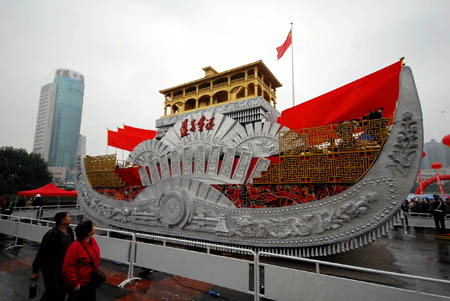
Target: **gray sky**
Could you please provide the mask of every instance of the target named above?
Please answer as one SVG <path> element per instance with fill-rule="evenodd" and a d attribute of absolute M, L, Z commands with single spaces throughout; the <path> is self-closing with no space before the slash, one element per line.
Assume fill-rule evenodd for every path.
<path fill-rule="evenodd" d="M 327 92 L 393 63 L 405 55 L 407 65 L 412 67 L 424 115 L 425 141 L 433 138 L 439 141 L 450 132 L 450 1 L 297 1 L 122 1 L 0 0 L 0 126 L 0 146 L 8 145 L 32 150 L 37 115 L 40 87 L 52 81 L 56 68 L 69 68 L 85 75 L 85 91 L 81 133 L 87 136 L 87 153 L 93 155 L 106 154 L 106 128 L 114 129 L 125 124 L 154 130 L 155 120 L 163 114 L 163 98 L 159 90 L 203 77 L 202 67 L 212 65 L 218 72 L 262 59 L 284 86 L 277 91 L 278 111 L 291 107 L 291 56 L 290 49 L 281 60 L 277 61 L 275 48 L 283 43 L 293 22 L 296 104 Z"/>

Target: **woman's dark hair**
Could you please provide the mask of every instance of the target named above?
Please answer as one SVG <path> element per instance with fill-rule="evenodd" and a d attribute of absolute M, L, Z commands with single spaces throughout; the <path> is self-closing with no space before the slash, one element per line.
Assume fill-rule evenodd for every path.
<path fill-rule="evenodd" d="M 75 229 L 76 236 L 78 240 L 80 240 L 85 239 L 92 230 L 93 228 L 93 224 L 91 220 L 85 220 L 81 222 L 80 222 Z"/>

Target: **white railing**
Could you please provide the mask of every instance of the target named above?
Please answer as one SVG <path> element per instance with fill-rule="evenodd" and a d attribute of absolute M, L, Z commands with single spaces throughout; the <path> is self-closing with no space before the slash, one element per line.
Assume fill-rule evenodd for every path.
<path fill-rule="evenodd" d="M 20 211 L 35 210 L 40 209 L 40 208 L 44 210 L 47 209 L 62 209 L 75 208 L 79 208 L 79 206 L 74 204 L 68 204 L 70 205 L 64 204 L 59 204 L 57 205 L 49 205 L 39 206 L 21 207 L 13 207 L 13 212 L 16 211 Z"/>
<path fill-rule="evenodd" d="M 132 281 L 141 279 L 134 276 L 134 266 L 153 269 L 225 287 L 254 296 L 254 300 L 258 300 L 262 297 L 287 300 L 298 300 L 300 296 L 307 298 L 307 294 L 321 293 L 321 300 L 347 300 L 353 298 L 354 300 L 370 291 L 385 301 L 405 300 L 411 296 L 415 300 L 450 300 L 448 297 L 428 294 L 420 291 L 418 286 L 417 281 L 425 281 L 439 284 L 450 285 L 450 281 L 446 280 L 384 271 L 329 262 L 306 258 L 302 258 L 266 252 L 258 252 L 248 249 L 217 244 L 163 236 L 108 229 L 98 228 L 96 238 L 101 250 L 102 258 L 129 265 L 127 279 L 120 283 L 118 287 L 123 287 Z M 14 244 L 7 249 L 21 247 L 18 243 L 18 238 L 22 238 L 40 242 L 43 236 L 55 222 L 26 217 L 14 216 L 0 214 L 0 232 L 15 237 Z M 331 277 L 326 274 L 321 273 L 321 266 L 329 266 L 351 271 L 364 272 L 386 276 L 412 279 L 416 281 L 416 291 L 386 286 L 337 276 Z M 260 262 L 262 257 L 275 257 L 315 264 L 315 273 Z M 213 254 L 211 249 L 229 251 L 250 255 L 253 260 L 247 260 Z M 332 291 L 336 286 L 341 288 L 345 297 L 336 296 Z M 174 244 L 196 247 L 196 250 L 170 246 Z M 322 284 L 320 292 L 316 292 L 311 285 L 319 286 Z M 206 252 L 197 251 L 198 247 Z"/>
<path fill-rule="evenodd" d="M 402 218 L 393 225 L 398 226 L 402 226 L 404 229 L 404 234 L 408 233 L 408 226 L 412 227 L 429 228 L 435 228 L 435 223 L 433 215 L 430 213 L 422 213 L 410 212 L 406 213 L 406 215 L 403 211 L 400 217 Z M 450 219 L 450 215 L 448 214 L 447 213 L 446 218 L 448 220 Z"/>
<path fill-rule="evenodd" d="M 168 251 L 167 243 L 177 244 L 187 246 L 205 249 L 206 253 L 198 257 L 198 252 L 190 254 L 185 250 L 179 249 L 172 249 L 171 251 L 174 255 L 180 252 L 182 261 L 183 268 L 178 267 L 176 262 L 160 262 L 156 269 L 158 270 L 165 269 L 165 272 L 174 273 L 181 276 L 205 282 L 213 283 L 249 294 L 254 296 L 254 300 L 259 300 L 257 292 L 257 279 L 256 268 L 253 268 L 253 275 L 250 275 L 250 263 L 255 267 L 257 254 L 254 250 L 204 242 L 200 242 L 177 238 L 168 237 L 156 235 L 137 233 L 136 238 L 154 240 L 162 242 L 162 247 L 155 246 L 151 249 L 139 242 L 137 244 L 137 254 L 153 254 L 157 253 L 159 247 L 163 253 Z M 253 261 L 243 260 L 239 260 L 211 254 L 211 249 L 227 251 L 234 251 L 243 254 L 247 254 L 253 257 Z M 234 271 L 227 275 L 222 273 L 211 273 L 211 266 L 215 266 L 219 261 L 224 261 L 227 267 L 222 266 L 222 270 Z M 149 263 L 148 258 L 139 258 L 136 262 L 137 266 L 152 268 L 154 267 Z M 250 276 L 253 276 L 253 287 L 248 283 Z M 242 265 L 247 262 L 248 266 Z"/>
<path fill-rule="evenodd" d="M 450 286 L 450 281 L 441 279 L 399 273 L 380 270 L 373 269 L 354 266 L 330 262 L 307 258 L 301 258 L 292 256 L 273 253 L 267 252 L 258 252 L 257 257 L 257 262 L 256 266 L 259 277 L 257 279 L 257 287 L 265 287 L 260 283 L 260 269 L 265 264 L 261 264 L 260 259 L 262 256 L 267 257 L 275 257 L 298 261 L 304 262 L 311 263 L 315 265 L 315 272 L 317 275 L 321 275 L 320 268 L 321 265 L 334 267 L 347 270 L 362 272 L 394 277 L 413 279 L 416 281 L 415 285 L 417 294 L 422 294 L 419 288 L 418 282 L 419 280 L 437 283 L 445 284 Z M 311 272 L 301 270 L 304 273 L 309 273 Z M 263 297 L 265 295 L 259 294 Z M 382 300 L 381 296 L 379 299 Z"/>
<path fill-rule="evenodd" d="M 256 289 L 256 268 L 253 268 L 253 292 L 250 288 L 250 285 L 238 287 L 239 282 L 246 282 L 235 280 L 250 279 L 249 275 L 244 276 L 243 271 L 249 273 L 250 268 L 242 266 L 244 262 L 255 264 L 256 260 L 256 253 L 252 250 L 216 244 L 200 242 L 194 242 L 187 240 L 148 234 L 136 234 L 132 232 L 100 228 L 97 228 L 96 240 L 101 250 L 101 257 L 116 262 L 120 262 L 128 265 L 128 272 L 127 279 L 120 283 L 118 287 L 123 287 L 132 281 L 141 279 L 134 276 L 134 267 L 138 266 L 146 268 L 153 268 L 155 264 L 160 271 L 167 271 L 158 262 L 166 262 L 169 266 L 172 259 L 164 260 L 168 252 L 183 254 L 177 257 L 187 261 L 184 265 L 185 269 L 183 270 L 180 265 L 169 271 L 174 274 L 185 276 L 191 276 L 191 279 L 196 279 L 200 281 L 211 283 L 237 290 L 253 295 L 255 300 L 259 300 Z M 33 241 L 40 242 L 43 236 L 54 223 L 46 220 L 41 220 L 33 218 L 0 214 L 0 232 L 15 237 L 14 244 L 6 249 L 19 248 L 24 247 L 18 243 L 18 238 L 23 238 Z M 239 271 L 240 273 L 230 272 L 236 276 L 230 278 L 228 274 L 223 274 L 219 273 L 212 277 L 210 270 L 203 270 L 197 273 L 194 267 L 196 263 L 199 269 L 203 260 L 208 260 L 213 263 L 221 260 L 223 265 L 231 266 Z M 212 248 L 239 252 L 249 254 L 253 256 L 253 261 L 239 260 L 235 259 L 233 264 L 231 258 L 221 256 L 213 255 L 209 252 Z M 206 249 L 206 254 L 196 252 L 189 254 L 186 250 L 167 246 L 167 243 L 189 244 Z M 163 246 L 160 246 L 149 243 L 144 243 L 136 241 L 136 237 L 143 239 L 161 241 Z M 159 248 L 163 254 L 158 261 L 152 261 Z M 111 233 L 122 235 L 130 236 L 130 239 L 117 238 L 111 237 Z M 186 269 L 187 263 L 191 263 L 190 268 Z M 137 259 L 136 254 L 142 255 Z M 209 266 L 203 265 L 205 268 L 209 269 Z M 30 227 L 35 227 L 34 232 Z M 210 256 L 206 259 L 203 255 Z M 227 278 L 232 281 L 226 281 Z"/>
<path fill-rule="evenodd" d="M 407 213 L 408 217 L 414 217 L 431 218 L 432 220 L 433 216 L 431 213 L 426 213 L 414 212 L 410 211 Z M 449 219 L 450 219 L 450 214 L 446 214 L 446 218 Z"/>
<path fill-rule="evenodd" d="M 55 211 L 62 210 L 68 211 L 71 215 L 77 214 L 79 210 L 81 214 L 80 206 L 76 205 L 46 205 L 44 206 L 19 207 L 13 207 L 12 215 L 13 214 L 15 214 L 22 217 L 38 218 L 42 218 L 46 212 L 51 213 L 53 214 Z M 45 216 L 48 217 L 50 216 Z"/>

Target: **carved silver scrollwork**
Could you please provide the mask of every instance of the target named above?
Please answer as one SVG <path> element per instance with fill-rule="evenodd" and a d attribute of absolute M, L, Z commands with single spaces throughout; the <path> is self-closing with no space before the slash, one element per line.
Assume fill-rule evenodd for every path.
<path fill-rule="evenodd" d="M 406 176 L 407 170 L 411 165 L 417 155 L 418 143 L 417 144 L 418 136 L 418 121 L 413 119 L 413 114 L 409 111 L 403 112 L 401 124 L 400 122 L 401 129 L 398 134 L 396 143 L 394 144 L 394 148 L 389 155 L 391 161 L 386 167 L 394 166 L 403 176 Z"/>
<path fill-rule="evenodd" d="M 371 203 L 377 201 L 377 192 L 371 192 L 356 199 L 347 202 L 336 208 L 332 207 L 311 213 L 303 214 L 297 217 L 261 219 L 256 220 L 251 216 L 244 216 L 234 217 L 233 221 L 235 228 L 231 229 L 231 233 L 240 237 L 253 238 L 283 238 L 301 236 L 306 236 L 323 233 L 328 230 L 334 230 L 339 228 L 344 224 L 357 217 L 366 213 Z"/>

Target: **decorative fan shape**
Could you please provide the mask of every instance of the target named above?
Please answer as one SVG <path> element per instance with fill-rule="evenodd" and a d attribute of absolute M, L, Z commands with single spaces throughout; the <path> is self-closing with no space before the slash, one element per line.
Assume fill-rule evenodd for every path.
<path fill-rule="evenodd" d="M 170 148 L 162 142 L 153 139 L 151 140 L 147 140 L 142 142 L 134 148 L 134 149 L 129 155 L 127 162 L 137 165 L 143 166 L 148 165 L 151 160 L 159 157 L 166 154 L 170 151 Z"/>

